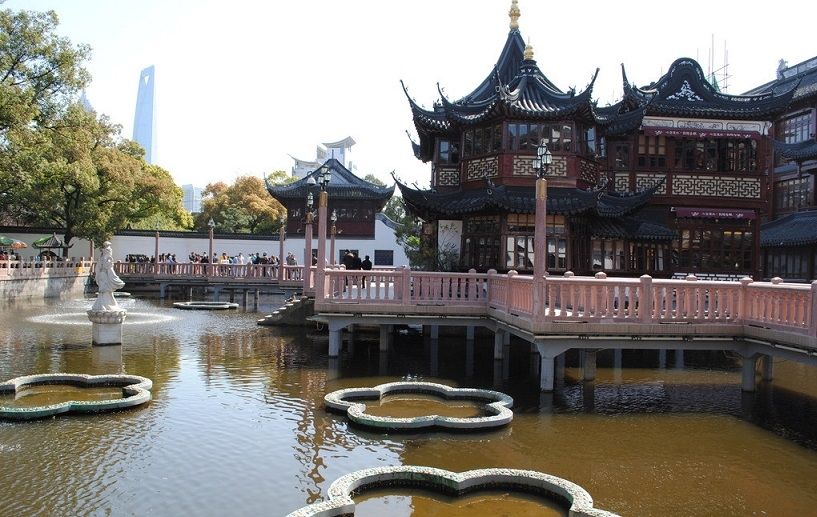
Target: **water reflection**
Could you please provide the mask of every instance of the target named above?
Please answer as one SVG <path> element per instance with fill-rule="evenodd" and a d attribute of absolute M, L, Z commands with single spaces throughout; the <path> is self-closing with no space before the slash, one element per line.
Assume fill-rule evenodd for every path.
<path fill-rule="evenodd" d="M 421 464 L 457 471 L 495 466 L 542 470 L 571 480 L 587 488 L 602 507 L 628 515 L 808 515 L 817 503 L 817 413 L 817 368 L 777 361 L 774 382 L 761 385 L 757 393 L 745 395 L 740 392 L 740 363 L 727 353 L 684 352 L 682 369 L 676 351 L 598 351 L 595 382 L 583 382 L 576 351 L 556 358 L 556 393 L 543 395 L 538 389 L 538 356 L 519 341 L 505 347 L 503 360 L 493 360 L 493 339 L 478 335 L 470 345 L 463 335 L 424 342 L 422 336 L 399 335 L 386 353 L 379 350 L 377 335 L 360 328 L 339 359 L 328 359 L 326 335 L 256 327 L 254 312 L 176 314 L 167 304 L 134 300 L 133 311 L 172 319 L 124 328 L 125 346 L 90 348 L 90 328 L 78 325 L 43 325 L 28 318 L 81 311 L 76 305 L 39 302 L 6 305 L 0 313 L 0 379 L 45 372 L 132 373 L 154 379 L 153 401 L 142 409 L 96 416 L 82 416 L 23 424 L 0 423 L 0 456 L 6 476 L 0 477 L 0 509 L 11 514 L 68 514 L 205 515 L 286 513 L 325 496 L 329 483 L 347 472 L 380 465 Z M 514 423 L 499 431 L 458 436 L 445 433 L 388 435 L 349 427 L 344 417 L 323 410 L 323 394 L 346 387 L 371 386 L 400 379 L 430 380 L 455 385 L 500 389 L 516 399 Z"/>

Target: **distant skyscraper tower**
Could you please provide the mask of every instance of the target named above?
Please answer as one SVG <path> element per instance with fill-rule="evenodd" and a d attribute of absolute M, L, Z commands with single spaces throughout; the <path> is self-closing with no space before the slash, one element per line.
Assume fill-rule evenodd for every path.
<path fill-rule="evenodd" d="M 141 145 L 145 151 L 145 158 L 148 163 L 153 163 L 155 147 L 155 66 L 150 66 L 141 71 L 138 90 L 133 130 L 133 139 Z"/>

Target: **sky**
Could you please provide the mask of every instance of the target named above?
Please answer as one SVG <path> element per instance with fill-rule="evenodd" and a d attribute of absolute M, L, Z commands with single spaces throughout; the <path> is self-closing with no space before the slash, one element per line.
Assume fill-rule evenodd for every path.
<path fill-rule="evenodd" d="M 292 156 L 313 161 L 317 144 L 352 136 L 358 144 L 351 149 L 360 177 L 370 173 L 389 183 L 391 170 L 404 182 L 428 185 L 431 167 L 414 158 L 406 131 L 416 138 L 409 106 L 399 82 L 404 80 L 414 100 L 428 108 L 438 99 L 437 82 L 449 98 L 456 99 L 472 91 L 491 71 L 508 36 L 510 0 L 415 0 L 399 2 L 364 0 L 297 0 L 286 2 L 263 0 L 6 0 L 4 9 L 55 10 L 61 19 L 58 32 L 75 43 L 86 43 L 94 49 L 87 67 L 94 79 L 86 92 L 93 107 L 123 127 L 122 135 L 131 138 L 139 75 L 144 67 L 156 65 L 156 163 L 171 172 L 177 183 L 199 185 L 292 168 Z M 584 89 L 598 66 L 601 70 L 593 92 L 600 105 L 614 102 L 621 96 L 621 62 L 625 64 L 629 80 L 643 86 L 657 80 L 677 57 L 697 58 L 706 72 L 710 65 L 709 53 L 714 37 L 715 69 L 724 64 L 724 46 L 728 50 L 729 93 L 741 93 L 773 79 L 781 57 L 792 65 L 817 55 L 817 45 L 792 13 L 806 15 L 808 9 L 793 1 L 763 2 L 754 1 L 728 2 L 698 1 L 645 3 L 520 0 L 520 32 L 533 47 L 539 68 L 560 88 Z"/>

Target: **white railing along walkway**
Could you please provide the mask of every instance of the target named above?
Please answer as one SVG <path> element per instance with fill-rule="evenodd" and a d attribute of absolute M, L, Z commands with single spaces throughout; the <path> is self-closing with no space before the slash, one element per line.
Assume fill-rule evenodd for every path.
<path fill-rule="evenodd" d="M 70 277 L 90 273 L 92 269 L 94 262 L 90 260 L 75 260 L 69 261 L 49 260 L 45 261 L 23 260 L 18 261 L 14 260 L 4 260 L 0 262 L 0 280 L 17 280 L 15 279 Z"/>

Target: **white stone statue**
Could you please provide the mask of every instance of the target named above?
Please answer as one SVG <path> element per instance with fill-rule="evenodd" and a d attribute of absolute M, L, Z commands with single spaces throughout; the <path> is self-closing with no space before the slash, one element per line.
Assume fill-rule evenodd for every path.
<path fill-rule="evenodd" d="M 107 241 L 102 244 L 101 256 L 96 265 L 95 279 L 98 286 L 98 294 L 97 299 L 92 308 L 92 311 L 122 311 L 112 293 L 126 285 L 117 275 L 114 271 L 111 243 Z"/>

